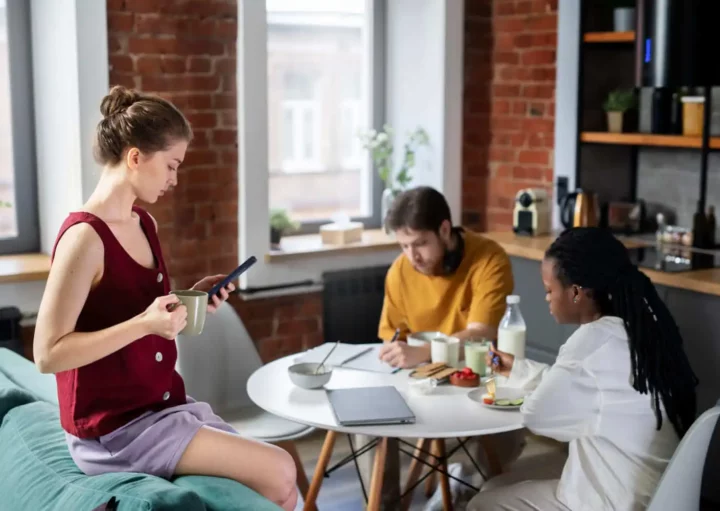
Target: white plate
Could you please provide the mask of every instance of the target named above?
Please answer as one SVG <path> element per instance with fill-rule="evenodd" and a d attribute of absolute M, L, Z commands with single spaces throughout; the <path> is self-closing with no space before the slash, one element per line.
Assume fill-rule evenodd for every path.
<path fill-rule="evenodd" d="M 483 385 L 469 392 L 467 395 L 470 399 L 488 408 L 500 410 L 519 410 L 522 405 L 507 405 L 501 406 L 493 404 L 491 405 L 483 402 L 483 396 L 487 394 L 487 390 Z M 512 400 L 526 397 L 526 392 L 520 389 L 501 387 L 496 389 L 496 399 L 507 399 Z"/>

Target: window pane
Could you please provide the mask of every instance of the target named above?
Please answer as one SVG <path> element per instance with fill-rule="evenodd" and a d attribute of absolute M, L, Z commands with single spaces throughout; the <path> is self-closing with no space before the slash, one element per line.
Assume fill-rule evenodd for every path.
<path fill-rule="evenodd" d="M 17 224 L 13 161 L 12 130 L 12 119 L 10 105 L 9 55 L 8 51 L 7 34 L 6 0 L 0 0 L 0 239 L 15 238 L 18 234 Z"/>
<path fill-rule="evenodd" d="M 303 134 L 303 146 L 304 150 L 303 155 L 306 161 L 311 161 L 315 158 L 314 135 L 314 125 L 313 112 L 312 108 L 308 108 L 303 111 L 303 124 L 301 133 Z"/>
<path fill-rule="evenodd" d="M 267 0 L 268 48 L 269 181 L 270 207 L 287 209 L 293 219 L 300 221 L 328 220 L 332 215 L 342 212 L 354 217 L 371 215 L 372 198 L 369 194 L 372 175 L 357 138 L 359 130 L 366 127 L 370 109 L 367 90 L 369 82 L 367 64 L 370 46 L 367 39 L 367 27 L 370 14 L 365 0 Z"/>
<path fill-rule="evenodd" d="M 293 115 L 293 111 L 289 108 L 285 108 L 283 111 L 282 129 L 283 133 L 283 143 L 282 147 L 284 160 L 292 160 L 294 157 L 294 136 Z"/>

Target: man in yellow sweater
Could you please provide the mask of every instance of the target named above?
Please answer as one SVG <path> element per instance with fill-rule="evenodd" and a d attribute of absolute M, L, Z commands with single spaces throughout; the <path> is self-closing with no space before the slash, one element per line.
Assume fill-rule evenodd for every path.
<path fill-rule="evenodd" d="M 421 186 L 404 192 L 396 198 L 384 221 L 387 228 L 394 232 L 403 252 L 393 263 L 386 277 L 385 294 L 378 336 L 387 343 L 381 349 L 381 358 L 396 367 L 409 368 L 430 360 L 430 346 L 410 347 L 405 341 L 410 332 L 437 331 L 463 339 L 496 338 L 497 328 L 506 308 L 506 296 L 512 293 L 514 285 L 510 260 L 502 248 L 496 243 L 477 234 L 452 225 L 450 209 L 443 195 L 433 188 Z M 400 329 L 399 342 L 389 343 L 396 330 Z"/>

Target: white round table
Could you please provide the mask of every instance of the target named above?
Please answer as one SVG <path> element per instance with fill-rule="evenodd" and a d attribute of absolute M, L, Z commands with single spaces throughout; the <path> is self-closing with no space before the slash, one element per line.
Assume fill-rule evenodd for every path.
<path fill-rule="evenodd" d="M 299 355 L 295 354 L 279 359 L 256 370 L 249 379 L 247 385 L 248 395 L 255 404 L 268 412 L 289 420 L 328 431 L 312 482 L 305 496 L 305 510 L 315 510 L 315 503 L 335 442 L 336 432 L 383 438 L 376 450 L 367 510 L 379 510 L 384 496 L 388 498 L 388 491 L 383 495 L 383 477 L 386 460 L 391 457 L 388 439 L 405 438 L 429 439 L 419 440 L 416 455 L 434 441 L 441 461 L 436 467 L 446 468 L 447 459 L 443 439 L 477 437 L 523 429 L 521 414 L 515 410 L 498 410 L 485 407 L 466 396 L 472 389 L 456 387 L 448 384 L 436 387 L 430 395 L 422 395 L 411 390 L 409 384 L 412 380 L 409 369 L 390 374 L 339 368 L 335 368 L 326 389 L 334 389 L 394 385 L 404 398 L 416 417 L 415 424 L 375 425 L 345 427 L 337 423 L 324 389 L 307 390 L 293 385 L 287 370 Z M 445 509 L 451 509 L 450 493 L 446 474 L 440 477 Z M 417 480 L 422 465 L 417 464 L 408 477 L 408 485 Z M 397 495 L 389 495 L 391 500 Z"/>
<path fill-rule="evenodd" d="M 516 430 L 523 428 L 520 412 L 516 410 L 498 410 L 485 407 L 466 396 L 472 389 L 452 386 L 448 384 L 437 386 L 430 395 L 419 395 L 409 389 L 409 370 L 404 370 L 391 374 L 336 368 L 325 388 L 330 389 L 392 385 L 397 388 L 417 418 L 414 424 L 342 427 L 337 423 L 324 389 L 307 390 L 294 385 L 289 377 L 287 369 L 298 355 L 291 355 L 262 366 L 252 374 L 247 383 L 247 389 L 249 396 L 255 404 L 269 412 L 289 420 L 323 429 L 346 433 L 381 437 L 436 438 L 450 438 L 480 436 Z"/>

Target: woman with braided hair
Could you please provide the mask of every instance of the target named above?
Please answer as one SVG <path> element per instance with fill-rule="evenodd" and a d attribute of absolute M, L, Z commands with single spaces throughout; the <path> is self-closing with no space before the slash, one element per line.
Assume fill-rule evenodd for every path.
<path fill-rule="evenodd" d="M 598 228 L 572 228 L 560 235 L 545 253 L 541 271 L 550 312 L 559 323 L 581 325 L 560 349 L 556 362 L 551 367 L 528 359 L 516 360 L 512 355 L 495 350 L 487 357 L 496 373 L 507 377 L 507 385 L 532 390 L 521 409 L 525 425 L 533 433 L 568 443 L 568 452 L 558 464 L 543 458 L 541 467 L 517 467 L 509 472 L 487 482 L 467 508 L 474 511 L 570 510 L 574 511 L 641 510 L 646 508 L 658 482 L 677 445 L 696 417 L 696 378 L 685 354 L 677 325 L 648 278 L 631 263 L 626 248 L 609 231 Z"/>

